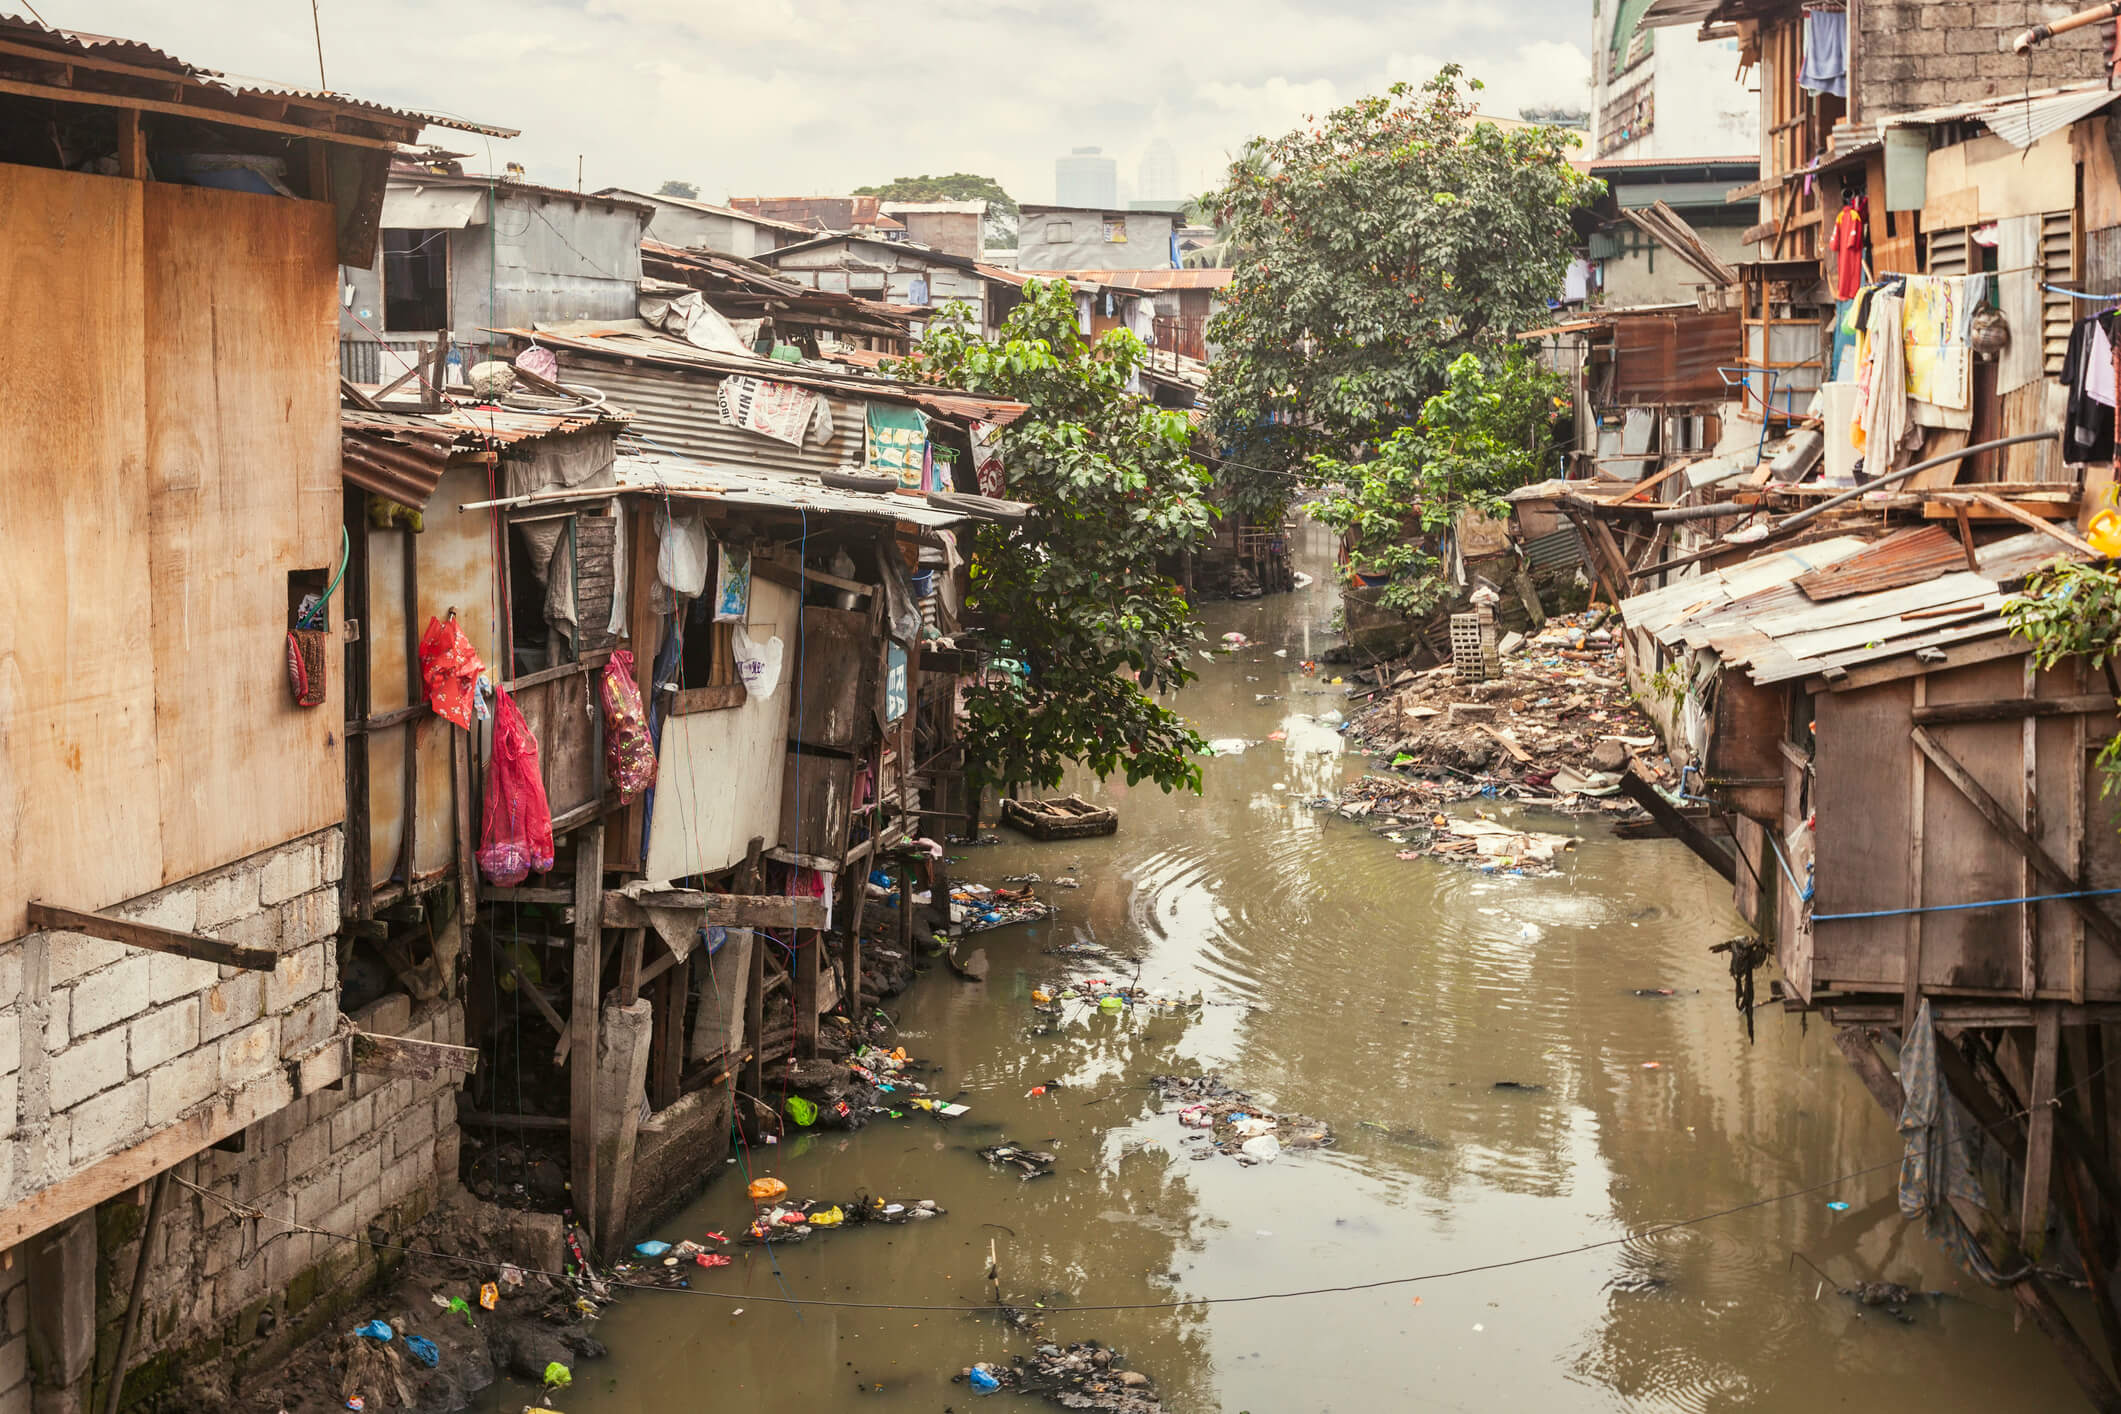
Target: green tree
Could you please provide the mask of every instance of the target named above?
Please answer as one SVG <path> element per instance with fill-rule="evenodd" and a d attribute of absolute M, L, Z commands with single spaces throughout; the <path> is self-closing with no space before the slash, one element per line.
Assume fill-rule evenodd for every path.
<path fill-rule="evenodd" d="M 993 178 L 962 172 L 940 176 L 897 177 L 887 184 L 855 188 L 854 195 L 873 195 L 887 201 L 985 201 L 987 205 L 984 227 L 984 244 L 1000 248 L 1016 248 L 1019 205 Z"/>
<path fill-rule="evenodd" d="M 1134 335 L 1116 328 L 1090 342 L 1080 334 L 1071 290 L 1062 280 L 1032 280 L 993 343 L 983 340 L 967 308 L 956 304 L 936 318 L 911 358 L 885 365 L 894 376 L 1024 402 L 1030 410 L 1000 434 L 1011 494 L 1036 508 L 1022 525 L 980 524 L 972 541 L 969 609 L 985 617 L 1022 673 L 997 670 L 967 692 L 966 764 L 976 782 L 1057 785 L 1070 762 L 1172 788 L 1199 789 L 1201 739 L 1153 695 L 1172 691 L 1194 676 L 1186 665 L 1197 636 L 1189 605 L 1160 564 L 1204 539 L 1211 521 L 1202 474 L 1189 453 L 1190 429 L 1185 415 L 1159 409 L 1127 389 L 1148 351 Z"/>
<path fill-rule="evenodd" d="M 1482 86 L 1448 65 L 1426 84 L 1360 100 L 1279 138 L 1248 143 L 1211 202 L 1222 211 L 1236 254 L 1236 272 L 1208 335 L 1221 349 L 1208 389 L 1216 437 L 1231 460 L 1272 471 L 1295 470 L 1317 455 L 1354 459 L 1415 417 L 1460 353 L 1492 348 L 1500 338 L 1544 316 L 1548 299 L 1560 291 L 1575 241 L 1569 214 L 1602 188 L 1567 165 L 1577 135 L 1549 126 L 1508 131 L 1475 120 L 1471 98 Z M 1278 513 L 1289 495 L 1289 478 L 1231 468 L 1223 483 L 1227 508 L 1249 516 Z"/>
<path fill-rule="evenodd" d="M 657 189 L 654 195 L 677 198 L 683 200 L 698 200 L 700 189 L 696 184 L 676 179 L 667 179 Z"/>
<path fill-rule="evenodd" d="M 1447 371 L 1443 390 L 1425 400 L 1418 422 L 1391 433 L 1373 458 L 1355 465 L 1320 456 L 1311 465 L 1334 488 L 1312 508 L 1320 521 L 1344 533 L 1356 572 L 1389 577 L 1380 602 L 1409 615 L 1428 612 L 1447 600 L 1452 590 L 1438 559 L 1415 540 L 1449 526 L 1463 510 L 1497 517 L 1508 510 L 1503 494 L 1538 477 L 1548 467 L 1552 426 L 1558 411 L 1566 406 L 1560 380 L 1519 349 L 1504 350 L 1490 369 L 1474 352 L 1461 353 Z"/>

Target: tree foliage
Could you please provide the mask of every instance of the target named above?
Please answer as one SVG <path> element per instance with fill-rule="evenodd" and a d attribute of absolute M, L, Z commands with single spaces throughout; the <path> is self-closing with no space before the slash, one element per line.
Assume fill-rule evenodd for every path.
<path fill-rule="evenodd" d="M 1248 143 L 1212 200 L 1224 213 L 1236 254 L 1236 272 L 1208 335 L 1221 349 L 1209 386 L 1216 435 L 1233 461 L 1271 469 L 1299 468 L 1315 453 L 1350 459 L 1414 419 L 1460 353 L 1480 350 L 1540 317 L 1562 284 L 1574 241 L 1569 214 L 1600 189 L 1566 162 L 1577 136 L 1552 126 L 1509 131 L 1475 120 L 1470 98 L 1482 86 L 1448 65 L 1419 89 L 1403 85 L 1351 104 L 1282 137 Z M 1288 478 L 1232 470 L 1225 480 L 1229 507 L 1247 515 L 1277 512 L 1287 499 Z"/>
<path fill-rule="evenodd" d="M 1463 510 L 1496 517 L 1508 511 L 1503 494 L 1538 477 L 1549 461 L 1552 426 L 1562 401 L 1562 380 L 1513 347 L 1495 358 L 1492 368 L 1473 352 L 1461 353 L 1447 371 L 1443 390 L 1425 400 L 1418 421 L 1387 436 L 1375 457 L 1357 465 L 1315 456 L 1312 467 L 1335 488 L 1312 508 L 1314 515 L 1346 536 L 1354 570 L 1388 577 L 1381 604 L 1408 615 L 1431 611 L 1449 595 L 1439 560 L 1415 540 L 1449 526 Z"/>
<path fill-rule="evenodd" d="M 1023 673 L 995 670 L 967 692 L 967 766 L 978 781 L 1056 786 L 1070 762 L 1171 788 L 1198 789 L 1200 738 L 1152 695 L 1173 691 L 1193 676 L 1186 663 L 1197 638 L 1189 605 L 1159 563 L 1200 542 L 1211 524 L 1201 473 L 1189 453 L 1190 427 L 1184 415 L 1159 409 L 1127 389 L 1148 351 L 1138 338 L 1119 328 L 1088 341 L 1080 334 L 1071 290 L 1063 281 L 1032 280 L 993 343 L 982 339 L 968 311 L 955 305 L 936 319 L 911 359 L 885 366 L 895 376 L 1025 402 L 1030 410 L 1000 434 L 1011 494 L 1036 508 L 1023 525 L 981 524 L 974 536 L 968 609 L 985 617 Z"/>
<path fill-rule="evenodd" d="M 1014 248 L 1020 211 L 1018 203 L 992 178 L 970 173 L 959 172 L 941 176 L 898 177 L 886 184 L 855 188 L 854 195 L 874 195 L 885 201 L 985 201 L 988 206 L 983 228 L 986 244 L 1003 248 Z"/>
<path fill-rule="evenodd" d="M 2111 565 L 2060 562 L 2029 576 L 2022 593 L 2006 601 L 2002 611 L 2014 634 L 2028 642 L 2035 665 L 2050 669 L 2072 657 L 2084 657 L 2096 670 L 2121 657 L 2121 577 Z M 2109 739 L 2096 758 L 2102 774 L 2102 796 L 2111 796 L 2121 785 L 2121 734 Z"/>
<path fill-rule="evenodd" d="M 666 179 L 656 190 L 655 195 L 686 200 L 698 200 L 700 191 L 697 184 L 677 179 Z"/>

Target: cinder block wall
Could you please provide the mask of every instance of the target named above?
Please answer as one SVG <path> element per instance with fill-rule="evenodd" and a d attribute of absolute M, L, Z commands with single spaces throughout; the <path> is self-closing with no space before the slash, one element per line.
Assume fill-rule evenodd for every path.
<path fill-rule="evenodd" d="M 1856 8 L 1859 28 L 1857 63 L 1859 120 L 1871 123 L 1887 115 L 2027 90 L 2040 90 L 2102 77 L 2103 27 L 2091 26 L 2036 45 L 2029 58 L 2011 52 L 2011 41 L 2035 21 L 2081 8 L 2075 5 L 2033 5 L 1987 0 L 1983 3 L 1958 3 L 1954 0 L 1866 0 Z"/>
<path fill-rule="evenodd" d="M 280 952 L 274 973 L 247 971 L 69 933 L 36 933 L 0 951 L 0 1113 L 12 1132 L 0 1152 L 0 1208 L 127 1148 L 194 1109 L 273 1073 L 283 1059 L 298 1057 L 324 1041 L 338 1025 L 335 949 L 343 834 L 334 827 L 121 905 L 113 915 Z"/>
<path fill-rule="evenodd" d="M 168 1408 L 220 1393 L 246 1370 L 266 1367 L 337 1320 L 375 1281 L 397 1269 L 399 1257 L 364 1245 L 295 1230 L 292 1224 L 336 1234 L 369 1235 L 373 1226 L 394 1242 L 457 1188 L 459 1136 L 454 1076 L 445 1071 L 430 1081 L 349 1076 L 339 1089 L 313 1093 L 243 1132 L 243 1152 L 208 1151 L 173 1172 L 206 1191 L 173 1185 L 149 1252 L 149 1277 L 121 1409 L 159 1396 Z M 139 1250 L 145 1209 L 129 1194 L 98 1209 L 97 1399 L 103 1398 Z M 351 1016 L 362 1031 L 463 1044 L 463 1009 L 455 1002 L 430 1003 L 415 1019 L 409 997 L 395 992 Z M 1 1395 L 0 1414 L 14 1414 Z"/>

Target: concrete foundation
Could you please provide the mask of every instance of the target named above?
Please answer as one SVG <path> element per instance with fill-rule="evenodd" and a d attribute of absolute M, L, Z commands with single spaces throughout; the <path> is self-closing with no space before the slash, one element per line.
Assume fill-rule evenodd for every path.
<path fill-rule="evenodd" d="M 596 1193 L 594 1197 L 594 1229 L 599 1247 L 607 1253 L 618 1251 L 625 1235 L 627 1202 L 632 1188 L 636 1144 L 651 1048 L 654 1008 L 644 997 L 625 1007 L 611 1002 L 603 1008 L 596 1062 Z"/>

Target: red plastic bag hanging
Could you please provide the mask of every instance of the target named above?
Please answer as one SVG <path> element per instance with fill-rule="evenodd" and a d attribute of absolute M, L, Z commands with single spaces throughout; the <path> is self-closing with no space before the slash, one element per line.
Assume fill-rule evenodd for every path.
<path fill-rule="evenodd" d="M 634 674 L 634 660 L 630 650 L 618 649 L 612 653 L 600 676 L 600 696 L 605 736 L 607 775 L 623 801 L 632 802 L 654 783 L 657 775 L 657 761 L 640 690 Z"/>
<path fill-rule="evenodd" d="M 486 667 L 458 624 L 453 608 L 445 621 L 431 617 L 419 647 L 421 675 L 429 703 L 437 715 L 464 729 L 470 728 L 475 705 L 478 679 Z"/>
<path fill-rule="evenodd" d="M 496 690 L 493 729 L 493 751 L 487 778 L 481 844 L 476 857 L 482 874 L 492 884 L 509 887 L 520 883 L 532 872 L 550 872 L 555 861 L 551 811 L 542 780 L 538 745 L 511 696 L 504 690 Z"/>

